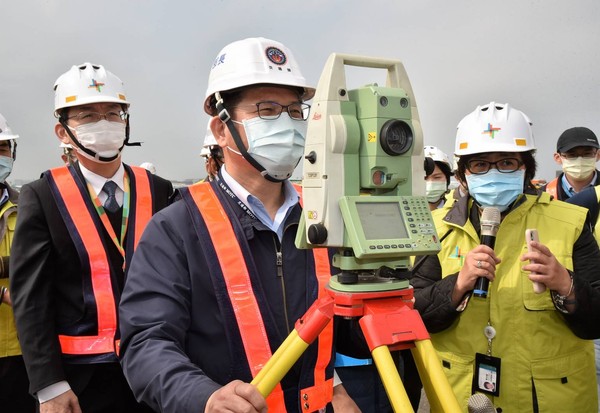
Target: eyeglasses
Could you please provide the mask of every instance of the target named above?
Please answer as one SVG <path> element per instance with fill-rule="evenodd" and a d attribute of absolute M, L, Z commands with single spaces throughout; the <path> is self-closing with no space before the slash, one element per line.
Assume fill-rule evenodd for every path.
<path fill-rule="evenodd" d="M 559 155 L 563 158 L 570 160 L 574 160 L 578 158 L 579 157 L 581 157 L 585 159 L 595 158 L 597 153 L 597 149 L 590 149 L 585 151 L 577 152 L 570 152 L 562 153 Z"/>
<path fill-rule="evenodd" d="M 68 120 L 72 119 L 76 119 L 80 124 L 85 124 L 98 122 L 103 119 L 105 119 L 110 122 L 117 122 L 121 123 L 125 122 L 128 117 L 128 113 L 121 111 L 116 112 L 114 111 L 107 112 L 103 114 L 97 112 L 85 111 L 72 116 L 65 118 Z"/>
<path fill-rule="evenodd" d="M 493 165 L 500 173 L 511 173 L 517 171 L 523 164 L 519 159 L 515 158 L 505 158 L 494 162 L 483 160 L 474 159 L 467 162 L 466 168 L 470 173 L 479 175 L 487 173 Z"/>
<path fill-rule="evenodd" d="M 307 120 L 309 115 L 311 106 L 305 103 L 293 103 L 289 105 L 282 105 L 276 102 L 264 101 L 266 102 L 259 102 L 254 105 L 239 105 L 234 107 L 252 106 L 256 106 L 256 112 L 261 119 L 270 120 L 278 119 L 283 111 L 287 111 L 288 115 L 294 120 Z"/>

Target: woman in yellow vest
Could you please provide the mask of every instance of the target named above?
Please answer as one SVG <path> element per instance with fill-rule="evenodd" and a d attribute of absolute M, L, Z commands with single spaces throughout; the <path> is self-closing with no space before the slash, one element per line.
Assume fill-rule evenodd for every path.
<path fill-rule="evenodd" d="M 454 154 L 458 156 L 458 178 L 468 186 L 468 194 L 459 199 L 449 208 L 437 209 L 433 214 L 439 236 L 444 237 L 439 255 L 427 257 L 411 279 L 415 288 L 416 305 L 432 335 L 432 340 L 457 398 L 466 413 L 469 397 L 474 393 L 486 394 L 492 403 L 504 413 L 519 412 L 596 412 L 598 404 L 592 339 L 600 336 L 600 252 L 589 229 L 585 224 L 586 212 L 581 208 L 551 199 L 548 194 L 537 191 L 530 182 L 535 174 L 534 144 L 530 121 L 526 115 L 508 105 L 493 103 L 479 107 L 459 123 Z M 495 207 L 501 214 L 493 249 L 480 243 L 480 214 L 485 207 Z M 529 253 L 525 240 L 525 229 L 538 229 L 539 242 L 533 242 Z M 482 277 L 490 282 L 486 293 L 473 294 L 477 280 Z M 545 292 L 535 293 L 533 282 L 543 283 Z"/>

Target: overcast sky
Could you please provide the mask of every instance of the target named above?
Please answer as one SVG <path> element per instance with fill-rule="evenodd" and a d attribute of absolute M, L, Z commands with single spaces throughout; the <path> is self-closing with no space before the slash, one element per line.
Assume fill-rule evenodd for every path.
<path fill-rule="evenodd" d="M 124 162 L 136 165 L 148 160 L 156 165 L 158 174 L 172 180 L 204 177 L 204 164 L 199 156 L 208 118 L 201 109 L 212 61 L 225 44 L 242 38 L 261 36 L 281 41 L 293 50 L 307 80 L 316 86 L 327 57 L 335 52 L 402 60 L 407 71 L 415 94 L 423 128 L 425 144 L 438 146 L 447 153 L 453 153 L 456 123 L 478 105 L 494 101 L 513 105 L 531 117 L 538 153 L 538 178 L 553 178 L 556 167 L 552 158 L 559 133 L 572 126 L 586 126 L 600 134 L 600 3 L 596 0 L 503 0 L 402 1 L 398 0 L 308 0 L 291 2 L 264 0 L 100 0 L 0 0 L 0 111 L 20 136 L 17 161 L 11 179 L 36 179 L 42 171 L 61 164 L 59 142 L 53 133 L 53 85 L 58 76 L 77 63 L 89 62 L 101 64 L 124 81 L 131 107 L 132 141 L 144 141 L 142 148 L 125 147 Z M 348 77 L 349 89 L 383 80 L 380 71 L 360 71 Z"/>

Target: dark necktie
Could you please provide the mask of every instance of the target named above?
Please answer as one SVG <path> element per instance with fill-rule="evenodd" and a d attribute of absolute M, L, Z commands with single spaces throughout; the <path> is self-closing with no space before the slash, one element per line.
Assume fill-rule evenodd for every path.
<path fill-rule="evenodd" d="M 116 195 L 117 184 L 113 181 L 107 181 L 103 187 L 103 191 L 107 194 L 107 198 L 103 206 L 106 211 L 113 213 L 119 210 L 120 207 L 116 199 L 115 193 Z"/>

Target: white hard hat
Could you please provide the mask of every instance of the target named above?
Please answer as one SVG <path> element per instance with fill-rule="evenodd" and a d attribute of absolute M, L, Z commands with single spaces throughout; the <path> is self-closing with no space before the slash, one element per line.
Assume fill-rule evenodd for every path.
<path fill-rule="evenodd" d="M 156 167 L 150 162 L 144 162 L 139 166 L 149 171 L 153 174 L 157 173 L 156 172 Z"/>
<path fill-rule="evenodd" d="M 424 146 L 424 156 L 431 158 L 435 162 L 440 162 L 444 164 L 448 167 L 448 171 L 452 171 L 452 165 L 449 156 L 438 148 L 434 146 Z"/>
<path fill-rule="evenodd" d="M 213 116 L 213 110 L 210 106 L 210 99 L 217 92 L 228 91 L 245 86 L 257 84 L 271 84 L 297 87 L 304 90 L 302 100 L 310 100 L 314 95 L 315 89 L 307 84 L 291 51 L 281 43 L 276 41 L 260 37 L 258 38 L 249 38 L 231 43 L 226 46 L 219 52 L 212 65 L 205 97 L 204 108 L 206 113 Z"/>
<path fill-rule="evenodd" d="M 202 147 L 202 148 L 200 152 L 200 156 L 206 158 L 208 158 L 210 156 L 211 152 L 210 153 L 210 148 L 206 146 Z"/>
<path fill-rule="evenodd" d="M 208 148 L 214 145 L 218 145 L 210 127 L 210 120 L 207 126 L 206 132 L 203 144 L 203 149 Z"/>
<path fill-rule="evenodd" d="M 522 112 L 513 108 L 508 104 L 500 104 L 492 102 L 485 105 L 476 107 L 475 111 L 464 117 L 458 125 L 455 146 L 455 155 L 458 156 L 489 152 L 524 152 L 536 150 L 531 127 L 531 120 Z"/>
<path fill-rule="evenodd" d="M 0 114 L 0 140 L 10 140 L 19 138 L 19 135 L 13 133 L 6 120 L 2 114 Z"/>
<path fill-rule="evenodd" d="M 54 86 L 55 94 L 55 112 L 61 109 L 91 103 L 108 102 L 112 102 L 129 105 L 126 96 L 123 83 L 119 78 L 107 70 L 101 65 L 97 65 L 89 63 L 84 63 L 80 65 L 72 66 L 70 70 L 60 76 L 56 81 Z"/>

